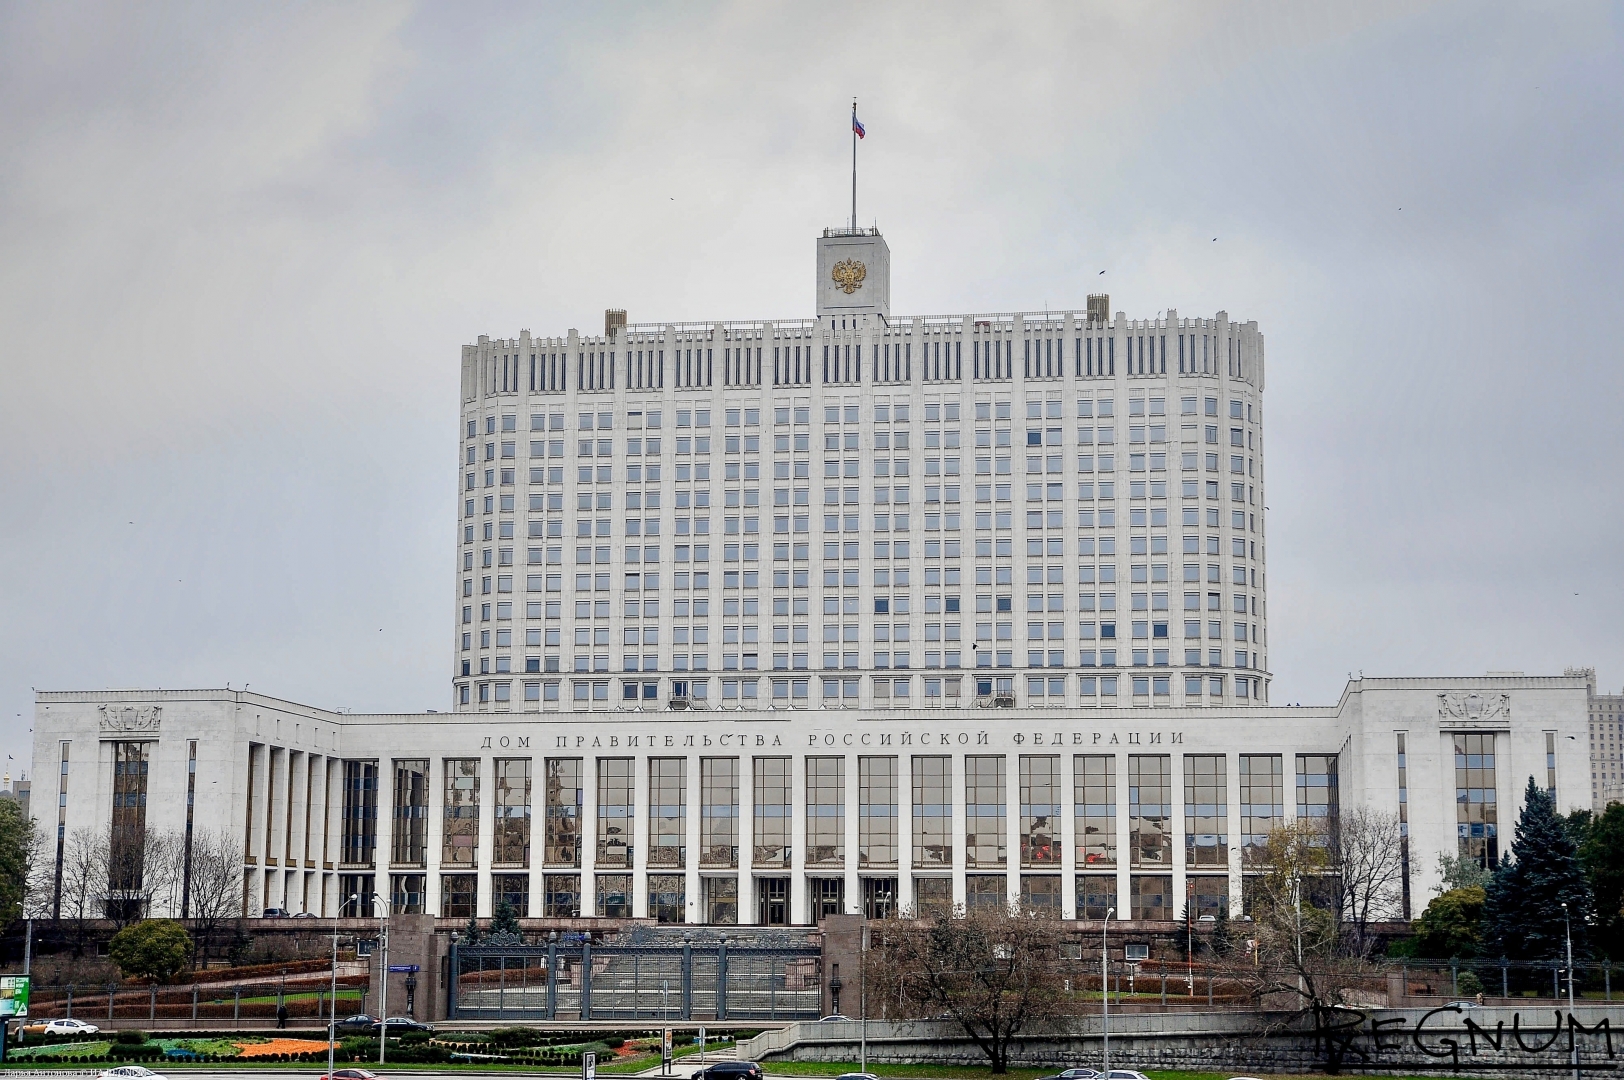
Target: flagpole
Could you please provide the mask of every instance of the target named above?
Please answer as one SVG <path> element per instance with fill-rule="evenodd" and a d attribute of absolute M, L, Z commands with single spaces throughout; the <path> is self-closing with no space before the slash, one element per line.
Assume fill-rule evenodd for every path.
<path fill-rule="evenodd" d="M 851 228 L 855 233 L 856 227 L 856 192 L 857 170 L 857 141 L 855 108 L 856 100 L 854 97 L 852 109 L 852 203 Z"/>

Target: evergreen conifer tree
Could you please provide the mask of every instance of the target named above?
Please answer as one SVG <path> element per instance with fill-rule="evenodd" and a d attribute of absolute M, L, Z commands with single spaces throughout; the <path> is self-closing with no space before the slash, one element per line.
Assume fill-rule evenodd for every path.
<path fill-rule="evenodd" d="M 471 915 L 463 933 L 463 943 L 467 945 L 477 945 L 480 941 L 482 934 L 477 919 Z"/>
<path fill-rule="evenodd" d="M 517 915 L 511 903 L 505 897 L 499 899 L 494 909 L 489 931 L 492 935 L 501 934 L 510 934 L 518 936 L 522 934 Z"/>
<path fill-rule="evenodd" d="M 1571 837 L 1555 810 L 1553 797 L 1529 778 L 1511 852 L 1497 867 L 1488 886 L 1484 910 L 1485 935 L 1490 952 L 1514 960 L 1560 960 L 1565 954 L 1563 902 L 1567 907 L 1575 960 L 1588 955 L 1590 892 Z"/>

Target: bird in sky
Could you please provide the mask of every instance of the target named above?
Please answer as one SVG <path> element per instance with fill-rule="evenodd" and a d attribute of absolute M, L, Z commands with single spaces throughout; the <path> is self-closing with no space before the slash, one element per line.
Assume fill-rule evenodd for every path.
<path fill-rule="evenodd" d="M 1099 270 L 1099 275 L 1103 275 L 1106 271 L 1105 270 L 1101 270 L 1100 272 Z"/>

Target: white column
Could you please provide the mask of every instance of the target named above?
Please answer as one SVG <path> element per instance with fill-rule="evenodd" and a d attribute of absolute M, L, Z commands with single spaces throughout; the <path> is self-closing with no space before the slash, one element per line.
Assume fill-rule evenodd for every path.
<path fill-rule="evenodd" d="M 1172 884 L 1171 909 L 1168 913 L 1169 917 L 1179 919 L 1186 903 L 1190 901 L 1186 860 L 1187 829 L 1186 825 L 1185 770 L 1185 756 L 1181 753 L 1170 753 L 1171 772 L 1172 848 L 1171 860 Z M 1196 913 L 1192 910 L 1189 918 L 1194 919 Z"/>
<path fill-rule="evenodd" d="M 1007 869 L 1006 898 L 1009 902 L 1019 901 L 1021 866 L 1020 838 L 1021 818 L 1019 763 L 1021 755 L 1017 753 L 1004 754 L 1005 762 L 1005 796 Z"/>
<path fill-rule="evenodd" d="M 1131 844 L 1128 762 L 1129 755 L 1117 752 L 1114 748 L 1109 752 L 1114 753 L 1114 773 L 1116 781 L 1117 829 L 1116 916 L 1126 921 L 1130 913 L 1130 876 L 1132 872 L 1133 855 Z"/>
<path fill-rule="evenodd" d="M 898 860 L 897 865 L 898 882 L 897 893 L 898 908 L 905 911 L 914 905 L 912 837 L 913 839 L 913 806 L 912 755 L 899 752 L 897 756 L 897 815 L 896 819 Z"/>
<path fill-rule="evenodd" d="M 1076 856 L 1076 803 L 1075 754 L 1061 752 L 1059 773 L 1061 788 L 1059 802 L 1061 814 L 1054 831 L 1061 845 L 1061 912 L 1064 919 L 1075 919 L 1077 915 L 1076 894 L 1077 869 Z"/>
<path fill-rule="evenodd" d="M 745 751 L 740 752 L 739 844 L 740 848 L 738 921 L 740 925 L 754 925 L 758 919 L 753 868 L 754 828 L 754 794 L 755 758 Z"/>
<path fill-rule="evenodd" d="M 689 923 L 702 923 L 699 866 L 701 847 L 701 815 L 702 805 L 701 760 L 697 754 L 688 754 L 685 759 L 685 782 L 687 801 L 685 818 L 686 858 L 684 867 L 685 895 L 684 922 Z"/>
<path fill-rule="evenodd" d="M 845 756 L 843 797 L 844 807 L 844 822 L 845 912 L 862 913 L 862 888 L 858 871 L 860 838 L 858 793 L 859 783 L 859 758 L 857 754 L 849 754 Z"/>
<path fill-rule="evenodd" d="M 476 896 L 475 909 L 477 917 L 490 918 L 494 909 L 494 884 L 492 878 L 492 868 L 494 860 L 494 846 L 497 784 L 494 757 L 484 756 L 479 759 L 478 774 L 480 803 L 477 821 Z"/>
<path fill-rule="evenodd" d="M 950 765 L 950 778 L 947 786 L 952 816 L 952 901 L 955 906 L 965 904 L 966 900 L 967 830 L 965 799 L 965 755 L 961 752 L 948 754 Z"/>
<path fill-rule="evenodd" d="M 634 917 L 648 917 L 647 857 L 650 838 L 648 824 L 652 803 L 649 757 L 640 753 L 633 758 L 634 806 L 629 825 L 634 846 L 632 910 Z"/>
<path fill-rule="evenodd" d="M 797 753 L 790 756 L 791 780 L 790 784 L 792 861 L 789 870 L 789 897 L 790 913 L 789 920 L 792 925 L 804 925 L 809 919 L 805 864 L 806 848 L 805 755 Z"/>
<path fill-rule="evenodd" d="M 581 771 L 582 791 L 579 828 L 580 841 L 581 913 L 584 917 L 596 915 L 596 858 L 598 827 L 598 792 L 597 779 L 598 759 L 595 755 L 582 758 Z"/>

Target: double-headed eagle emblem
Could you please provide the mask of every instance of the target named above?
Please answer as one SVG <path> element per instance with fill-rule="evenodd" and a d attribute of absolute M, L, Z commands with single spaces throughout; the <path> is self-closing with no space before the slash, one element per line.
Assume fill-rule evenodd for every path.
<path fill-rule="evenodd" d="M 838 261 L 832 268 L 831 277 L 837 287 L 849 296 L 859 288 L 866 275 L 866 268 L 863 263 L 852 259 Z"/>

